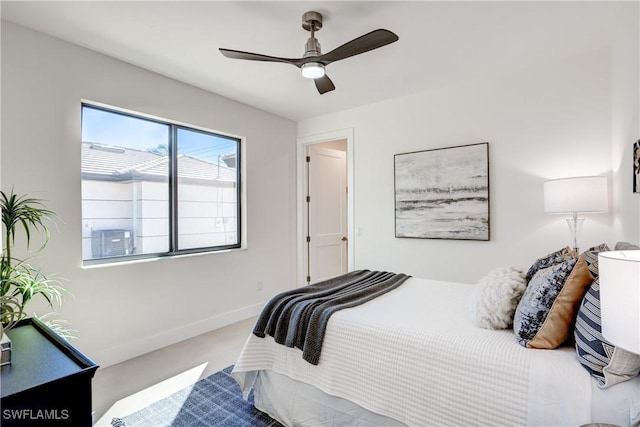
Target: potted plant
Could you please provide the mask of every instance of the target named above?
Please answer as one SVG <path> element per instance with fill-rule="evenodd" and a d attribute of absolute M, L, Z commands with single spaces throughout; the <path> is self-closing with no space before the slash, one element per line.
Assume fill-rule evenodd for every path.
<path fill-rule="evenodd" d="M 52 310 L 61 304 L 63 294 L 68 293 L 59 280 L 48 277 L 40 270 L 32 266 L 28 259 L 21 259 L 13 256 L 12 251 L 16 244 L 16 234 L 23 229 L 25 238 L 25 249 L 29 249 L 34 233 L 38 233 L 42 235 L 43 242 L 37 252 L 43 249 L 48 244 L 50 233 L 46 223 L 55 219 L 55 214 L 46 208 L 40 199 L 31 198 L 24 195 L 18 196 L 12 190 L 8 195 L 0 190 L 0 200 L 3 231 L 3 240 L 2 255 L 0 259 L 0 336 L 4 342 L 9 339 L 4 332 L 10 329 L 27 316 L 25 309 L 26 305 L 35 297 L 43 297 Z M 3 363 L 5 356 L 5 344 L 3 344 Z M 63 336 L 67 335 L 63 331 L 57 330 Z"/>

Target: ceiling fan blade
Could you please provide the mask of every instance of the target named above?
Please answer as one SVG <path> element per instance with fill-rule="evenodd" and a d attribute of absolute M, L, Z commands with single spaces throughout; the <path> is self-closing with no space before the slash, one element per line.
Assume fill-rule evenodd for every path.
<path fill-rule="evenodd" d="M 322 94 L 335 90 L 335 87 L 333 83 L 329 77 L 325 74 L 322 78 L 314 79 L 314 82 L 319 93 Z"/>
<path fill-rule="evenodd" d="M 299 68 L 303 64 L 300 64 L 301 59 L 284 58 L 276 57 L 260 54 L 241 51 L 219 48 L 219 51 L 225 56 L 229 58 L 235 59 L 252 60 L 256 61 L 275 62 L 289 63 Z"/>
<path fill-rule="evenodd" d="M 327 53 L 318 57 L 317 58 L 318 62 L 322 62 L 326 65 L 332 62 L 340 60 L 369 51 L 375 49 L 379 48 L 399 40 L 399 37 L 394 33 L 385 29 L 377 29 L 346 43 Z"/>

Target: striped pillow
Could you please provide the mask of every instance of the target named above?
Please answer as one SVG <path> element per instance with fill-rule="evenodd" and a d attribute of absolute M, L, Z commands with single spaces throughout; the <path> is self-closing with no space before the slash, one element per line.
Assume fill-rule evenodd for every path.
<path fill-rule="evenodd" d="M 618 383 L 632 378 L 638 375 L 640 371 L 640 357 L 615 346 L 604 339 L 601 330 L 600 291 L 597 256 L 598 252 L 610 250 L 605 244 L 587 250 L 583 255 L 589 266 L 590 271 L 595 278 L 583 299 L 578 312 L 574 333 L 576 351 L 578 359 L 583 366 L 598 382 L 599 387 L 608 388 Z"/>

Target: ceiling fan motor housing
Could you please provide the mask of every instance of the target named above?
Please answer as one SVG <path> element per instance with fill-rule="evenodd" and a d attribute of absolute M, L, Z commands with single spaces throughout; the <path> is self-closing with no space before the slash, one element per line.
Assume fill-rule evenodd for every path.
<path fill-rule="evenodd" d="M 303 56 L 305 58 L 313 56 L 320 56 L 321 54 L 321 46 L 317 39 L 315 37 L 313 38 L 309 38 L 306 43 L 305 48 L 305 52 Z"/>
<path fill-rule="evenodd" d="M 315 37 L 314 33 L 322 28 L 322 16 L 319 12 L 311 11 L 303 14 L 302 19 L 302 26 L 305 30 L 310 31 L 311 34 L 306 43 L 305 47 L 304 58 L 321 55 L 321 45 Z"/>

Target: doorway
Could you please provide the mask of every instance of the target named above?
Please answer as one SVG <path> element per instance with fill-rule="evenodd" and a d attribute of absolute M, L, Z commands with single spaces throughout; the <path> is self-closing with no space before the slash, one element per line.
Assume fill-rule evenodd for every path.
<path fill-rule="evenodd" d="M 354 267 L 353 216 L 353 155 L 353 145 L 352 130 L 331 133 L 302 139 L 298 141 L 298 276 L 298 284 L 303 285 L 313 283 L 351 271 Z"/>

